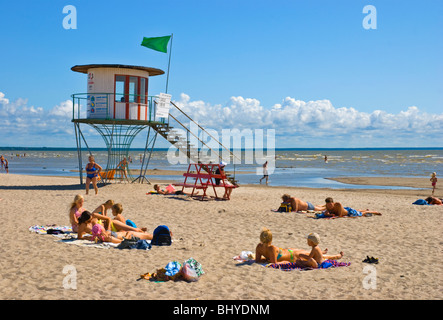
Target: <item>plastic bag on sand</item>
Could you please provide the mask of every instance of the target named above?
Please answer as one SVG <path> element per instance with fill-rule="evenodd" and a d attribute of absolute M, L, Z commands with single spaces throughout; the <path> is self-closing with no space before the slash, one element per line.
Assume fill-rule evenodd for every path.
<path fill-rule="evenodd" d="M 182 269 L 182 275 L 184 280 L 193 282 L 199 280 L 200 276 L 204 274 L 204 272 L 201 266 L 201 264 L 194 259 L 192 258 L 191 258 L 184 262 Z"/>

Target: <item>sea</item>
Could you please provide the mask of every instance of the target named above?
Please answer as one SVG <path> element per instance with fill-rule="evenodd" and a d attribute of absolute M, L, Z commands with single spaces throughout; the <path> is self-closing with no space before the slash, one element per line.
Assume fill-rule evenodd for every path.
<path fill-rule="evenodd" d="M 431 172 L 443 173 L 443 148 L 339 148 L 305 149 L 292 148 L 288 149 L 277 149 L 271 153 L 256 153 L 252 150 L 232 150 L 236 154 L 243 158 L 242 163 L 228 163 L 225 170 L 233 175 L 239 184 L 259 184 L 262 176 L 260 169 L 265 159 L 274 159 L 275 166 L 269 169 L 269 186 L 283 186 L 338 189 L 345 188 L 355 189 L 364 188 L 393 189 L 414 189 L 407 187 L 354 185 L 334 181 L 329 178 L 361 176 L 368 177 L 417 177 L 429 180 Z M 9 162 L 9 174 L 17 174 L 51 176 L 66 176 L 79 177 L 79 162 L 77 148 L 19 148 L 9 147 L 0 149 L 0 154 L 7 158 Z M 168 149 L 155 149 L 152 153 L 148 169 L 167 170 L 174 170 L 180 174 L 188 169 L 188 164 L 172 164 L 168 157 Z M 143 149 L 131 149 L 129 155 L 132 161 L 129 165 L 130 170 L 140 170 Z M 107 161 L 107 150 L 103 148 L 89 149 L 95 157 L 96 161 L 105 168 Z M 177 181 L 177 176 L 163 175 L 156 175 L 155 180 L 164 180 Z M 86 166 L 88 151 L 82 149 L 82 166 Z M 245 154 L 252 155 L 254 160 L 245 160 Z M 0 169 L 0 185 L 1 175 L 5 173 L 4 169 Z"/>

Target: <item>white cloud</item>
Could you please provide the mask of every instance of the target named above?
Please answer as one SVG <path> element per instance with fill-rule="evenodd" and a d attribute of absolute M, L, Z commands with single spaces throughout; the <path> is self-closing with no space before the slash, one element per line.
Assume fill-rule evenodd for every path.
<path fill-rule="evenodd" d="M 443 133 L 443 114 L 428 114 L 422 111 L 416 106 L 411 106 L 398 113 L 390 113 L 385 110 L 375 110 L 370 113 L 361 111 L 352 107 L 336 107 L 328 100 L 303 101 L 288 97 L 268 108 L 264 107 L 256 98 L 232 97 L 224 104 L 211 104 L 201 100 L 193 100 L 183 92 L 175 102 L 177 106 L 206 129 L 212 129 L 221 133 L 221 129 L 275 129 L 277 140 L 277 147 L 375 147 L 441 146 L 441 137 Z M 41 107 L 29 106 L 26 99 L 9 100 L 4 93 L 0 92 L 0 132 L 2 132 L 2 145 L 19 146 L 75 146 L 74 130 L 71 122 L 72 112 L 72 100 L 65 100 L 48 110 Z M 190 121 L 172 109 L 171 113 L 186 125 Z M 178 127 L 173 122 L 172 126 Z"/>
<path fill-rule="evenodd" d="M 11 101 L 5 97 L 4 93 L 0 92 L 0 131 L 5 133 L 2 139 L 2 145 L 19 146 L 43 146 L 50 145 L 54 141 L 59 141 L 59 146 L 63 146 L 70 138 L 75 145 L 75 141 L 72 137 L 74 130 L 71 122 L 72 110 L 72 101 L 69 100 L 62 102 L 48 111 L 41 107 L 29 106 L 27 99 L 20 98 L 15 101 Z"/>
<path fill-rule="evenodd" d="M 240 97 L 231 97 L 225 105 L 211 105 L 202 101 L 192 101 L 188 95 L 182 94 L 175 104 L 205 128 L 210 128 L 220 131 L 224 128 L 251 129 L 275 129 L 279 142 L 276 146 L 311 147 L 342 147 L 411 146 L 432 146 L 434 141 L 440 145 L 440 140 L 443 133 L 443 114 L 428 114 L 420 111 L 418 107 L 412 106 L 396 114 L 381 110 L 376 110 L 370 113 L 359 111 L 352 107 L 334 107 L 330 100 L 303 101 L 288 97 L 269 108 L 262 106 L 258 100 Z"/>

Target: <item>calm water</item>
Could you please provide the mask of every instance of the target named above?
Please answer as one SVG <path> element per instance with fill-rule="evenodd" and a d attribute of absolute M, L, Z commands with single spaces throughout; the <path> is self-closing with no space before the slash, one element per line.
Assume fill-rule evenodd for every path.
<path fill-rule="evenodd" d="M 288 149 L 275 151 L 275 169 L 269 180 L 269 184 L 275 186 L 285 186 L 341 188 L 368 188 L 363 186 L 344 184 L 329 180 L 324 178 L 330 178 L 348 176 L 366 176 L 381 177 L 385 176 L 408 177 L 422 177 L 428 180 L 431 172 L 443 173 L 443 148 L 435 149 Z M 78 176 L 79 163 L 76 149 L 22 149 L 8 149 L 0 149 L 0 153 L 8 159 L 10 173 L 36 175 Z M 155 169 L 187 171 L 187 164 L 170 165 L 167 159 L 167 151 L 163 150 L 153 151 L 149 169 Z M 232 172 L 255 172 L 257 167 L 261 167 L 261 164 L 228 164 L 227 171 Z M 260 175 L 248 173 L 249 174 L 237 174 L 236 179 L 241 183 L 259 184 Z M 129 165 L 130 169 L 140 169 L 140 155 L 144 150 L 135 149 L 130 152 L 133 162 Z M 105 167 L 107 160 L 107 152 L 103 150 L 92 150 L 97 162 Z M 178 180 L 169 176 L 155 176 L 157 178 L 168 180 Z M 83 151 L 83 166 L 87 163 L 87 152 Z M 328 159 L 327 164 L 324 159 L 326 154 Z M 262 159 L 258 159 L 257 163 L 262 163 Z"/>

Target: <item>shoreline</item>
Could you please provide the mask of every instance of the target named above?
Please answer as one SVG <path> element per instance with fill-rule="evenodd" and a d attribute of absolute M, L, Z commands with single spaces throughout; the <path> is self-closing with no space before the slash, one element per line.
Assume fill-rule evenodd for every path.
<path fill-rule="evenodd" d="M 371 188 L 352 188 L 352 186 L 347 186 L 342 188 L 314 187 L 304 187 L 280 185 L 276 186 L 260 184 L 243 184 L 238 184 L 243 187 L 263 189 L 285 189 L 293 191 L 302 190 L 340 191 L 345 192 L 370 193 L 374 193 L 398 195 L 415 195 L 418 197 L 426 197 L 431 195 L 431 188 L 425 180 L 427 179 L 411 177 L 339 177 L 335 178 L 323 178 L 351 185 L 353 184 L 363 186 L 371 186 Z M 140 185 L 146 185 L 149 190 L 155 184 L 159 184 L 168 185 L 175 182 L 182 182 L 182 172 L 177 173 L 177 171 L 169 170 L 164 170 L 152 169 L 147 171 L 147 176 L 152 184 L 144 183 Z M 28 175 L 9 173 L 10 174 L 27 178 L 37 177 L 63 179 L 72 179 L 73 185 L 81 186 L 79 182 L 79 177 L 67 176 L 56 176 Z M 155 178 L 155 176 L 175 176 L 178 180 L 166 180 Z M 107 185 L 123 184 L 132 184 L 125 182 L 112 182 Z M 415 188 L 413 189 L 395 189 L 398 187 Z M 375 188 L 380 185 L 383 188 Z M 394 188 L 384 188 L 391 186 Z M 82 180 L 85 181 L 85 176 Z M 0 185 L 0 190 L 3 188 Z M 439 193 L 437 188 L 437 194 Z M 138 185 L 139 183 L 134 183 Z"/>

